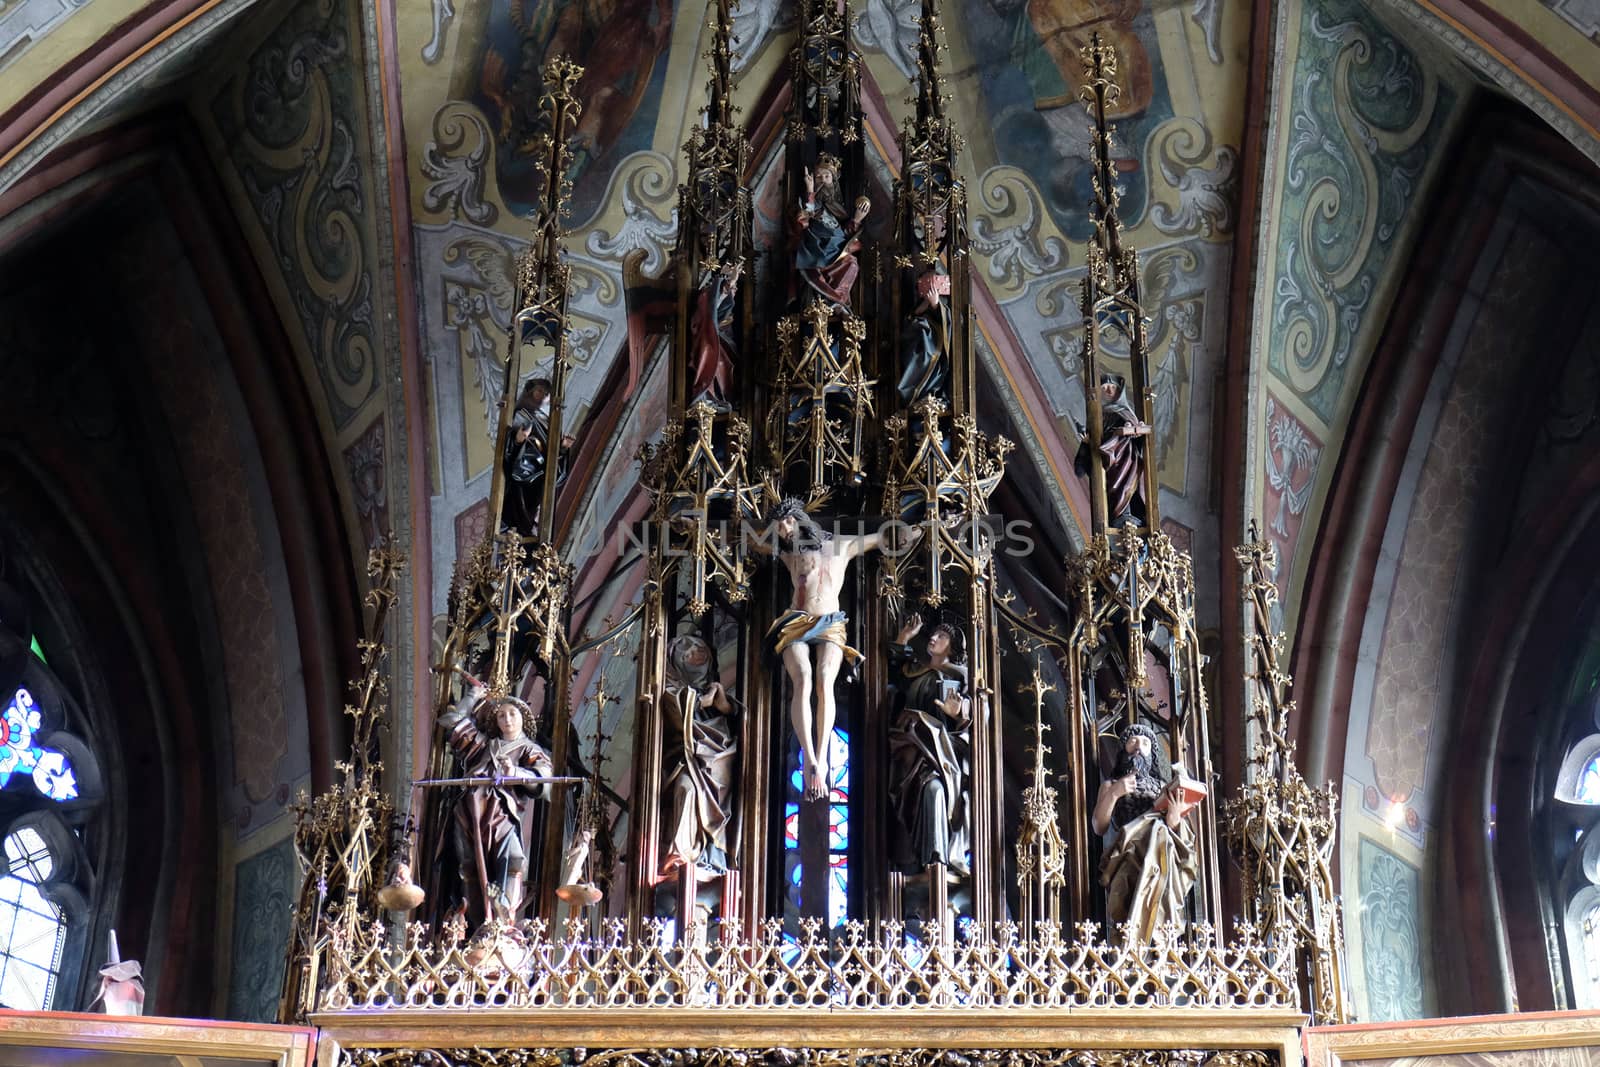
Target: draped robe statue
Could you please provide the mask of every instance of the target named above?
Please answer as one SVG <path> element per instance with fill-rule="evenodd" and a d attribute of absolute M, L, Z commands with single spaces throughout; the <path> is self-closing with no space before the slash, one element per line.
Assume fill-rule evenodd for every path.
<path fill-rule="evenodd" d="M 716 657 L 706 642 L 695 636 L 680 636 L 669 642 L 663 704 L 665 722 L 663 764 L 665 770 L 664 805 L 665 846 L 660 871 L 664 878 L 686 863 L 721 872 L 727 870 L 730 832 L 734 820 L 733 787 L 738 752 L 734 702 L 714 678 Z"/>
<path fill-rule="evenodd" d="M 548 753 L 523 731 L 533 723 L 533 713 L 523 701 L 510 696 L 487 699 L 483 686 L 472 686 L 456 704 L 438 717 L 438 728 L 455 757 L 461 778 L 500 777 L 506 782 L 453 788 L 447 802 L 452 811 L 452 829 L 449 837 L 469 923 L 476 927 L 492 917 L 514 922 L 523 903 L 527 862 L 522 814 L 529 799 L 548 800 L 550 787 L 547 783 L 519 784 L 515 779 L 550 776 L 551 762 Z"/>
<path fill-rule="evenodd" d="M 970 769 L 968 676 L 961 630 L 941 623 L 930 632 L 925 646 L 926 656 L 919 656 L 909 643 L 922 629 L 922 619 L 914 613 L 908 617 L 888 652 L 891 681 L 902 698 L 889 732 L 888 797 L 909 839 L 909 861 L 917 872 L 939 860 L 955 873 L 967 873 L 969 866 L 970 816 L 967 791 Z"/>
<path fill-rule="evenodd" d="M 691 323 L 691 365 L 694 375 L 689 394 L 689 406 L 706 399 L 719 408 L 727 408 L 732 392 L 732 378 L 736 349 L 734 333 L 736 304 L 742 265 L 736 262 L 705 280 L 695 297 Z"/>
<path fill-rule="evenodd" d="M 929 269 L 917 279 L 918 303 L 904 324 L 901 335 L 901 375 L 896 387 L 904 409 L 911 409 L 916 402 L 928 396 L 937 396 L 949 402 L 949 345 L 951 333 L 951 315 L 948 300 L 951 282 L 948 276 Z"/>
<path fill-rule="evenodd" d="M 502 459 L 506 481 L 501 522 L 527 537 L 535 536 L 544 492 L 550 420 L 550 399 L 553 387 L 549 379 L 533 378 L 525 385 L 511 420 L 511 432 L 506 441 L 505 454 Z M 558 452 L 556 476 L 558 487 L 565 481 L 568 467 L 567 449 L 572 443 L 571 436 L 565 436 Z"/>
<path fill-rule="evenodd" d="M 1190 807 L 1174 797 L 1172 787 L 1152 772 L 1153 730 L 1142 724 L 1131 724 L 1122 733 L 1123 749 L 1113 776 L 1101 785 L 1092 819 L 1095 832 L 1103 834 L 1114 827 L 1117 838 L 1101 859 L 1100 881 L 1106 892 L 1108 917 L 1116 934 L 1126 922 L 1131 937 L 1144 944 L 1150 941 L 1159 925 L 1183 921 L 1186 899 L 1198 875 L 1198 850 L 1194 834 L 1184 817 Z"/>
<path fill-rule="evenodd" d="M 1152 432 L 1151 426 L 1140 419 L 1126 399 L 1124 379 L 1120 375 L 1103 374 L 1100 382 L 1102 422 L 1100 451 L 1105 468 L 1108 520 L 1111 526 L 1146 526 L 1148 513 L 1144 490 L 1144 465 L 1148 459 L 1147 441 Z M 1079 426 L 1080 444 L 1075 466 L 1079 475 L 1087 475 L 1089 468 L 1089 444 L 1084 427 Z"/>

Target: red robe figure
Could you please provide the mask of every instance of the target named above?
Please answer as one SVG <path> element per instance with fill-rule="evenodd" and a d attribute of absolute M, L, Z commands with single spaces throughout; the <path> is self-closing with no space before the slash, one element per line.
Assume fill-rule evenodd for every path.
<path fill-rule="evenodd" d="M 735 313 L 739 283 L 743 268 L 742 262 L 736 260 L 705 280 L 696 295 L 691 319 L 692 365 L 693 378 L 689 395 L 689 406 L 706 399 L 719 409 L 728 407 L 732 392 L 733 357 L 735 353 Z"/>

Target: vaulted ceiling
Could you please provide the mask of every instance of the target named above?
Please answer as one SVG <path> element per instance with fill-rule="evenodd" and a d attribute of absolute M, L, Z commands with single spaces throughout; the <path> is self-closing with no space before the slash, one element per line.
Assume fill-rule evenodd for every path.
<path fill-rule="evenodd" d="M 1118 47 L 1123 91 L 1116 119 L 1123 212 L 1144 271 L 1165 524 L 1196 555 L 1203 625 L 1216 635 L 1216 703 L 1235 724 L 1241 708 L 1238 591 L 1229 551 L 1256 518 L 1279 551 L 1284 628 L 1300 637 L 1303 748 L 1314 772 L 1346 783 L 1346 899 L 1360 895 L 1388 925 L 1352 932 L 1365 1011 L 1375 1017 L 1479 1001 L 1441 985 L 1422 945 L 1437 912 L 1430 894 L 1450 820 L 1428 775 L 1453 744 L 1447 707 L 1457 690 L 1464 559 L 1484 523 L 1427 509 L 1468 495 L 1447 478 L 1522 478 L 1526 466 L 1493 467 L 1494 447 L 1462 429 L 1512 417 L 1504 362 L 1516 350 L 1526 393 L 1549 396 L 1593 339 L 1593 330 L 1531 344 L 1529 330 L 1589 296 L 1549 287 L 1594 263 L 1569 237 L 1591 211 L 1600 149 L 1600 10 L 1587 0 L 947 0 L 945 68 L 968 181 L 988 419 L 1024 445 L 1017 475 L 1059 551 L 1079 541 L 1087 512 L 1071 463 L 1082 400 L 1076 295 L 1088 226 L 1087 138 L 1075 49 L 1094 31 Z M 428 688 L 429 642 L 458 552 L 485 529 L 496 364 L 512 309 L 511 260 L 527 236 L 531 163 L 519 137 L 530 106 L 529 77 L 547 55 L 565 51 L 589 65 L 572 223 L 577 370 L 570 394 L 586 488 L 565 512 L 568 545 L 594 559 L 579 595 L 597 621 L 631 596 L 629 582 L 604 584 L 608 525 L 638 506 L 634 452 L 665 421 L 665 389 L 628 384 L 622 261 L 631 253 L 659 271 L 673 242 L 681 147 L 703 104 L 704 0 L 376 0 L 29 0 L 0 8 L 0 222 L 87 174 L 115 174 L 122 132 L 156 123 L 187 145 L 184 166 L 209 168 L 297 370 L 321 471 L 334 483 L 348 569 L 391 528 L 412 559 L 397 642 L 396 703 Z M 758 228 L 770 237 L 781 225 L 774 170 L 793 1 L 742 0 L 735 30 L 737 99 L 754 146 Z M 896 169 L 918 2 L 852 0 L 857 40 L 866 57 L 867 105 L 879 224 Z M 401 730 L 397 759 L 414 767 L 425 756 Z M 1562 256 L 1538 243 L 1553 228 Z"/>

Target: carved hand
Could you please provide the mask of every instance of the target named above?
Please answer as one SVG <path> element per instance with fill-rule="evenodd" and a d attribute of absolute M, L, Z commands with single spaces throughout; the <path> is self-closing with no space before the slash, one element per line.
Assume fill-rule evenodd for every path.
<path fill-rule="evenodd" d="M 923 625 L 923 621 L 919 613 L 913 612 L 902 621 L 897 643 L 906 644 L 920 631 Z"/>

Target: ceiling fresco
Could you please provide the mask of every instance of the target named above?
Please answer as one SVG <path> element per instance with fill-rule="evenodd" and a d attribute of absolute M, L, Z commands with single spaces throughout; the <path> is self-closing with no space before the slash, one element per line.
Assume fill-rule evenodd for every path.
<path fill-rule="evenodd" d="M 1285 603 L 1295 603 L 1306 562 L 1301 549 L 1313 536 L 1354 397 L 1362 381 L 1365 363 L 1384 323 L 1404 259 L 1454 126 L 1464 74 L 1406 46 L 1362 4 L 1348 0 L 1298 0 L 1285 6 L 1277 34 L 1288 74 L 1273 98 L 1272 140 L 1267 149 L 1252 351 L 1258 352 L 1247 500 L 1278 548 Z M 1292 633 L 1295 618 L 1283 620 Z"/>

